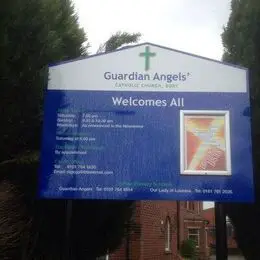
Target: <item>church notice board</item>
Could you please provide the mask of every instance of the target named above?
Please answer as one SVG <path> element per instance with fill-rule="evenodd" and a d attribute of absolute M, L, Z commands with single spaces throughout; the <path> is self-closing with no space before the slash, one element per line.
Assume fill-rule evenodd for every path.
<path fill-rule="evenodd" d="M 190 200 L 244 202 L 250 202 L 254 200 L 250 118 L 250 108 L 247 69 L 227 64 L 149 43 L 144 43 L 108 53 L 49 66 L 49 80 L 45 98 L 44 117 L 39 185 L 39 198 L 86 199 L 147 200 Z"/>

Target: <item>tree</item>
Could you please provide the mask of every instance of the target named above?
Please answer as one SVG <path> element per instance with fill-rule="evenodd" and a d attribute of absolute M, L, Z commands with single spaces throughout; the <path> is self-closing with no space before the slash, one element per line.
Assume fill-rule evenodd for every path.
<path fill-rule="evenodd" d="M 224 47 L 224 51 L 223 60 L 229 62 L 247 67 L 250 73 L 250 93 L 251 103 L 252 125 L 253 151 L 253 158 L 255 174 L 255 188 L 256 200 L 254 204 L 247 205 L 243 204 L 224 204 L 225 208 L 235 228 L 237 241 L 247 259 L 259 259 L 259 244 L 260 240 L 258 235 L 260 230 L 259 220 L 260 216 L 260 203 L 259 199 L 260 195 L 260 174 L 259 176 L 260 164 L 259 158 L 260 156 L 260 152 L 259 148 L 260 144 L 260 62 L 260 2 L 256 0 L 232 0 L 231 7 L 231 13 L 227 24 L 222 35 L 222 39 Z"/>
<path fill-rule="evenodd" d="M 60 0 L 24 0 L 11 0 L 5 2 L 4 8 L 1 8 L 0 19 L 0 50 L 1 58 L 0 62 L 1 88 L 1 105 L 0 116 L 1 120 L 0 137 L 0 162 L 6 160 L 15 158 L 17 155 L 22 154 L 27 151 L 39 150 L 40 144 L 40 137 L 41 119 L 43 99 L 43 91 L 47 81 L 46 65 L 66 59 L 70 59 L 75 58 L 86 53 L 86 49 L 81 46 L 86 39 L 85 33 L 78 26 L 77 19 L 70 1 Z"/>
<path fill-rule="evenodd" d="M 43 93 L 48 80 L 47 65 L 61 61 L 76 58 L 83 55 L 87 55 L 88 42 L 84 31 L 79 27 L 76 14 L 70 0 L 10 0 L 3 3 L 0 10 L 0 66 L 1 98 L 0 159 L 0 259 L 63 259 L 66 245 L 64 239 L 65 235 L 67 200 L 37 200 L 37 175 L 39 159 L 40 139 L 43 108 Z M 70 243 L 71 259 L 94 259 L 108 250 L 113 250 L 119 245 L 124 233 L 125 222 L 130 219 L 132 211 L 132 202 L 102 201 L 74 201 L 72 210 Z M 104 50 L 108 51 L 130 42 L 134 42 L 134 38 L 130 39 L 124 34 L 112 39 L 116 44 L 107 46 Z"/>
<path fill-rule="evenodd" d="M 105 43 L 101 44 L 97 52 L 97 53 L 114 51 L 124 45 L 138 42 L 140 40 L 141 34 L 139 33 L 135 33 L 121 32 L 119 31 L 112 35 Z"/>

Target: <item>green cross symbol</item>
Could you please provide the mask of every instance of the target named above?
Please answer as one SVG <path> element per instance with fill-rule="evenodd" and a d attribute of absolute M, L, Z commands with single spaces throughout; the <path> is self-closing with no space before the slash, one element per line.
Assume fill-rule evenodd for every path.
<path fill-rule="evenodd" d="M 141 57 L 145 57 L 145 69 L 146 71 L 149 70 L 150 66 L 150 58 L 156 56 L 156 53 L 154 53 L 150 52 L 150 47 L 148 46 L 145 47 L 145 52 L 140 53 L 139 56 Z"/>

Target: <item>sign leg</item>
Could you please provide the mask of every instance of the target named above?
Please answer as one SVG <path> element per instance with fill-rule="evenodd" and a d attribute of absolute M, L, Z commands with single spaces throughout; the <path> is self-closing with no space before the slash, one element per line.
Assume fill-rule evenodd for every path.
<path fill-rule="evenodd" d="M 64 255 L 64 259 L 66 260 L 70 260 L 71 258 L 71 227 L 72 209 L 72 200 L 67 200 L 66 203 L 66 213 L 65 228 L 65 232 Z"/>
<path fill-rule="evenodd" d="M 219 203 L 215 203 L 215 219 L 216 239 L 216 259 L 219 260 L 227 260 L 228 258 L 227 241 L 227 237 L 226 218 L 226 214 L 225 214 L 223 206 Z"/>

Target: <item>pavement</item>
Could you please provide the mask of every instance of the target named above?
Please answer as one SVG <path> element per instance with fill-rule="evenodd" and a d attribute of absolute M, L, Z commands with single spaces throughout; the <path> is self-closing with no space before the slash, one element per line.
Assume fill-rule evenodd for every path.
<path fill-rule="evenodd" d="M 237 256 L 233 255 L 235 256 L 228 256 L 228 260 L 244 260 L 246 259 L 242 256 Z M 216 260 L 216 256 L 211 256 L 210 260 Z"/>

